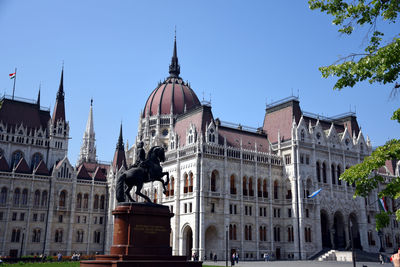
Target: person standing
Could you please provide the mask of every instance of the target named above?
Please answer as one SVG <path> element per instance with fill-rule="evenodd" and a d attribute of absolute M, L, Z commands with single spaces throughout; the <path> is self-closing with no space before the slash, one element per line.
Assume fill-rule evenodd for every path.
<path fill-rule="evenodd" d="M 235 264 L 235 253 L 232 253 L 231 260 L 231 266 L 234 266 Z"/>
<path fill-rule="evenodd" d="M 62 261 L 62 256 L 61 252 L 58 252 L 57 257 L 57 258 L 59 262 Z"/>

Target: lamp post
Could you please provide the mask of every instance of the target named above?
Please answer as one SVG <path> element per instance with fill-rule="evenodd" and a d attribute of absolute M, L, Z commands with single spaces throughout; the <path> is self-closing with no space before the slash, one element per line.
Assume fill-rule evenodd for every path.
<path fill-rule="evenodd" d="M 25 227 L 22 231 L 21 248 L 20 246 L 20 258 L 22 258 L 23 250 L 23 246 L 25 234 Z"/>
<path fill-rule="evenodd" d="M 354 249 L 354 242 L 352 230 L 352 223 L 350 219 L 349 224 L 349 230 L 351 242 L 352 255 L 353 267 L 356 267 L 356 259 Z"/>
<path fill-rule="evenodd" d="M 225 242 L 226 241 L 225 245 L 226 251 L 225 255 L 226 259 L 226 267 L 228 267 L 228 256 L 229 258 L 228 254 L 229 256 L 228 251 L 228 225 L 226 225 L 226 236 L 225 240 L 226 238 Z"/>
<path fill-rule="evenodd" d="M 380 231 L 379 229 L 378 234 L 380 241 L 380 247 L 379 252 L 383 252 L 385 251 L 383 247 L 383 239 L 382 241 L 383 234 L 381 230 Z"/>

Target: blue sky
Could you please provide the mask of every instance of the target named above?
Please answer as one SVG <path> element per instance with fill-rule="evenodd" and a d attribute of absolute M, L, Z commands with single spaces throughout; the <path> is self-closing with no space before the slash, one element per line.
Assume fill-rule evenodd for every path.
<path fill-rule="evenodd" d="M 111 162 L 119 132 L 119 126 L 122 120 L 124 138 L 131 145 L 135 140 L 139 115 L 148 97 L 159 81 L 168 76 L 168 68 L 172 54 L 175 25 L 177 29 L 178 55 L 183 79 L 188 80 L 200 99 L 211 100 L 214 117 L 226 121 L 254 127 L 262 126 L 266 104 L 293 95 L 299 95 L 302 110 L 328 116 L 332 116 L 352 110 L 356 111 L 363 133 L 370 136 L 373 146 L 381 145 L 390 138 L 399 138 L 400 126 L 389 118 L 399 104 L 399 98 L 389 99 L 392 85 L 372 85 L 365 83 L 339 91 L 332 90 L 335 79 L 322 79 L 318 66 L 327 65 L 352 52 L 360 52 L 365 44 L 365 30 L 360 30 L 350 37 L 340 35 L 328 16 L 317 11 L 309 11 L 307 1 L 154 1 L 84 1 L 24 0 L 16 1 L 0 0 L 0 94 L 12 94 L 12 82 L 7 76 L 17 67 L 16 96 L 35 99 L 41 82 L 41 104 L 53 110 L 63 60 L 65 67 L 64 83 L 66 102 L 66 115 L 70 125 L 69 159 L 74 164 L 77 160 L 88 115 L 91 96 L 94 100 L 94 120 L 98 159 Z M 387 41 L 395 35 L 395 26 L 381 23 L 377 26 L 388 32 Z"/>

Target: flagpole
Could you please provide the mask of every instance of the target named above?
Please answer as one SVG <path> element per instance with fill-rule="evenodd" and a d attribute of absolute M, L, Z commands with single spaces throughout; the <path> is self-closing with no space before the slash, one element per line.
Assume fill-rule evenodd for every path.
<path fill-rule="evenodd" d="M 13 88 L 12 100 L 14 100 L 14 95 L 16 82 L 16 78 L 17 68 L 15 68 L 15 74 Z"/>

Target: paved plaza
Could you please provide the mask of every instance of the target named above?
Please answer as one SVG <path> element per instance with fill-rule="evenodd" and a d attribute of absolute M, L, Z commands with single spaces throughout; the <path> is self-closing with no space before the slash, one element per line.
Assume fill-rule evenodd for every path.
<path fill-rule="evenodd" d="M 353 267 L 353 262 L 343 262 L 327 261 L 323 262 L 315 261 L 272 261 L 268 262 L 260 261 L 246 261 L 244 262 L 240 262 L 237 264 L 235 264 L 235 267 L 293 267 L 304 267 L 313 266 L 334 267 L 338 266 L 349 267 Z M 371 267 L 394 266 L 390 263 L 381 264 L 378 262 L 357 262 L 356 265 L 358 267 L 364 267 L 362 266 Z M 205 261 L 202 265 L 210 265 L 225 266 L 225 261 L 220 261 L 216 262 L 210 261 Z M 229 261 L 229 266 L 231 266 Z"/>

